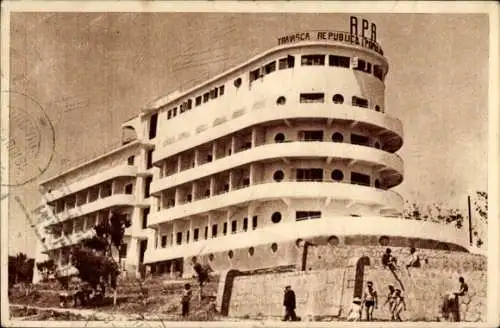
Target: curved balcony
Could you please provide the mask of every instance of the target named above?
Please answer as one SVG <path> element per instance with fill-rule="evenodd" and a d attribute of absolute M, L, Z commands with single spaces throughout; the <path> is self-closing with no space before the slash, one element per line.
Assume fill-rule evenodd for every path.
<path fill-rule="evenodd" d="M 322 118 L 326 120 L 340 120 L 365 125 L 372 128 L 375 134 L 379 135 L 382 143 L 389 139 L 393 140 L 392 143 L 391 151 L 396 151 L 403 145 L 403 129 L 401 121 L 386 114 L 361 108 L 353 107 L 349 105 L 329 104 L 305 104 L 285 105 L 277 107 L 273 100 L 273 105 L 265 110 L 259 109 L 248 112 L 242 116 L 227 121 L 221 124 L 206 130 L 189 138 L 180 140 L 174 143 L 158 144 L 153 155 L 153 162 L 157 162 L 186 150 L 193 148 L 209 141 L 217 139 L 227 135 L 252 126 L 275 121 L 310 118 Z M 305 105 L 308 110 L 303 110 Z"/>
<path fill-rule="evenodd" d="M 456 244 L 467 248 L 468 241 L 466 232 L 447 225 L 437 223 L 386 217 L 364 217 L 360 218 L 346 217 L 323 217 L 316 220 L 312 220 L 293 222 L 268 226 L 256 230 L 244 232 L 244 237 L 240 234 L 233 234 L 172 247 L 153 249 L 146 253 L 145 262 L 149 263 L 172 258 L 193 256 L 255 246 L 267 243 L 292 241 L 319 236 L 329 236 L 334 235 L 338 236 L 359 235 L 380 235 L 412 238 L 431 239 L 443 242 Z"/>
<path fill-rule="evenodd" d="M 112 207 L 123 206 L 134 206 L 135 202 L 135 196 L 128 194 L 115 194 L 108 197 L 101 198 L 93 202 L 82 205 L 57 214 L 52 216 L 46 221 L 45 226 L 49 226 L 60 223 L 69 219 L 78 217 L 104 209 Z"/>
<path fill-rule="evenodd" d="M 404 167 L 403 160 L 396 154 L 389 153 L 381 150 L 369 147 L 350 144 L 329 142 L 290 142 L 288 143 L 275 143 L 259 146 L 195 167 L 155 181 L 151 184 L 151 193 L 156 194 L 163 190 L 225 171 L 243 165 L 272 159 L 301 157 L 332 158 L 340 158 L 367 163 L 380 169 L 399 176 L 397 181 L 401 181 L 404 174 Z"/>
<path fill-rule="evenodd" d="M 106 181 L 119 177 L 131 177 L 136 176 L 137 172 L 137 167 L 132 165 L 119 165 L 121 166 L 114 167 L 104 171 L 83 179 L 72 184 L 44 193 L 43 196 L 47 203 L 49 203 L 69 195 L 88 188 L 99 184 Z"/>
<path fill-rule="evenodd" d="M 150 220 L 148 225 L 151 226 L 170 221 L 215 210 L 221 209 L 251 201 L 262 201 L 274 199 L 291 198 L 330 198 L 338 200 L 346 200 L 359 203 L 380 206 L 380 211 L 394 212 L 401 213 L 403 209 L 403 199 L 400 195 L 393 191 L 377 189 L 376 188 L 335 182 L 281 182 L 265 183 L 254 185 L 240 189 L 230 191 L 226 193 L 165 209 L 159 211 L 150 215 Z"/>
<path fill-rule="evenodd" d="M 75 233 L 73 233 L 67 236 L 62 236 L 53 239 L 49 241 L 45 242 L 45 248 L 43 252 L 44 253 L 55 250 L 61 248 L 70 246 L 78 244 L 82 239 L 90 238 L 95 235 L 95 229 L 90 229 L 86 231 L 82 231 Z"/>

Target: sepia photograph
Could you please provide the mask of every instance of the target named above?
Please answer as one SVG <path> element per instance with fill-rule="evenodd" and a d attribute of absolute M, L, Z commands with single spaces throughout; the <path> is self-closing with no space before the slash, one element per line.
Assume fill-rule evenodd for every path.
<path fill-rule="evenodd" d="M 2 3 L 1 127 L 1 171 L 2 327 L 255 327 L 324 327 L 368 325 L 393 327 L 398 325 L 495 327 L 500 325 L 498 267 L 498 120 L 498 5 L 494 2 L 445 2 L 235 1 L 159 1 L 47 2 L 9 1 Z"/>

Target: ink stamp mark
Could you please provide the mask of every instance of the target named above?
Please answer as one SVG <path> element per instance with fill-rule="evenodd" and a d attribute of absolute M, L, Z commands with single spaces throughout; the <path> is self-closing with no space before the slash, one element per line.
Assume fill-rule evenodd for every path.
<path fill-rule="evenodd" d="M 1 185 L 14 187 L 21 186 L 33 181 L 43 174 L 48 168 L 53 158 L 55 149 L 55 131 L 52 123 L 40 104 L 31 97 L 23 93 L 15 91 L 3 91 L 9 93 L 10 99 L 10 103 L 9 110 L 10 114 L 9 127 L 9 135 L 5 135 L 2 130 L 2 138 L 1 142 L 7 147 L 10 166 L 9 178 L 7 182 L 2 182 Z M 6 168 L 2 164 L 2 171 Z"/>

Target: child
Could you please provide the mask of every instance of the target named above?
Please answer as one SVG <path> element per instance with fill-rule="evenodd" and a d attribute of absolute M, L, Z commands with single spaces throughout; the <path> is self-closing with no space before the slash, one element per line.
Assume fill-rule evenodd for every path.
<path fill-rule="evenodd" d="M 394 320 L 393 309 L 394 304 L 395 300 L 395 289 L 393 285 L 388 285 L 389 293 L 387 294 L 387 298 L 384 304 L 389 304 L 389 310 L 391 314 L 391 320 Z"/>
<path fill-rule="evenodd" d="M 351 308 L 348 313 L 347 316 L 347 321 L 357 321 L 361 319 L 361 301 L 359 297 L 355 297 L 353 300 Z"/>
<path fill-rule="evenodd" d="M 182 315 L 184 318 L 188 316 L 189 314 L 189 306 L 191 298 L 192 293 L 191 289 L 191 285 L 188 283 L 186 283 L 184 287 L 184 288 L 181 301 L 182 311 Z"/>
<path fill-rule="evenodd" d="M 400 314 L 402 311 L 406 311 L 406 305 L 404 299 L 401 294 L 401 290 L 397 289 L 395 291 L 394 299 L 392 317 L 393 315 L 394 320 L 398 321 L 402 321 Z"/>

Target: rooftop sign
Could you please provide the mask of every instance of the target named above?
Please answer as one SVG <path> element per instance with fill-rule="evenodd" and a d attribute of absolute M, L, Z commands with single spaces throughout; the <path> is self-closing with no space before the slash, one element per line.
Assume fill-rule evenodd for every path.
<path fill-rule="evenodd" d="M 330 31 L 315 31 L 303 32 L 285 36 L 278 38 L 278 45 L 290 44 L 305 41 L 330 41 L 356 45 L 376 52 L 381 55 L 384 54 L 382 49 L 376 40 L 376 25 L 373 23 L 370 24 L 366 19 L 362 19 L 359 27 L 358 24 L 358 18 L 354 16 L 350 16 L 350 32 Z"/>

